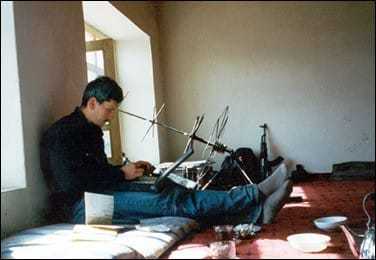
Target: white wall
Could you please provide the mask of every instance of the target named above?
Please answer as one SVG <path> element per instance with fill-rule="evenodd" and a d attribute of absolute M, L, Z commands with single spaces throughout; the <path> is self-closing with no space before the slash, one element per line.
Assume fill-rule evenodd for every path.
<path fill-rule="evenodd" d="M 150 42 L 150 38 L 145 36 L 136 38 L 117 41 L 116 47 L 117 51 L 117 72 L 119 81 L 125 92 L 130 91 L 126 99 L 121 105 L 122 109 L 149 119 L 153 119 L 153 110 L 156 103 L 155 101 L 153 77 L 151 49 Z M 122 136 L 122 146 L 125 153 L 130 160 L 147 160 L 154 164 L 160 163 L 158 136 L 158 130 L 156 127 L 153 134 L 152 129 L 143 140 L 143 138 L 150 124 L 144 121 L 124 114 L 120 114 L 120 124 Z"/>
<path fill-rule="evenodd" d="M 15 36 L 13 2 L 1 2 L 1 91 L 1 163 L 1 191 L 8 191 L 17 188 L 22 188 L 26 187 L 25 168 L 24 143 L 23 138 L 21 109 L 21 105 L 16 47 Z M 15 161 L 19 163 L 12 163 Z"/>
<path fill-rule="evenodd" d="M 43 176 L 40 170 L 39 159 L 39 142 L 42 132 L 54 121 L 62 116 L 71 112 L 80 102 L 81 96 L 86 80 L 85 50 L 84 39 L 84 28 L 81 3 L 65 2 L 56 3 L 52 2 L 14 2 L 15 29 L 19 71 L 24 137 L 25 159 L 27 185 L 25 189 L 9 192 L 1 193 L 1 222 L 2 238 L 15 232 L 33 226 L 44 224 L 43 214 L 46 208 L 46 198 L 47 192 Z M 19 164 L 18 160 L 7 163 Z"/>
<path fill-rule="evenodd" d="M 283 155 L 290 166 L 301 162 L 309 172 L 331 172 L 332 164 L 347 161 L 366 161 L 375 159 L 375 140 L 374 119 L 375 115 L 374 70 L 374 5 L 369 2 L 267 2 L 164 2 L 159 10 L 159 19 L 161 43 L 161 62 L 163 66 L 169 122 L 176 127 L 187 131 L 191 128 L 195 116 L 205 112 L 206 118 L 199 133 L 204 137 L 208 135 L 217 115 L 221 113 L 226 104 L 230 106 L 230 118 L 223 142 L 234 148 L 246 145 L 258 152 L 261 132 L 259 125 L 265 122 L 270 126 L 269 144 L 274 155 Z M 186 140 L 182 136 L 169 135 L 170 159 L 175 158 L 183 150 Z M 201 154 L 197 151 L 196 158 Z"/>

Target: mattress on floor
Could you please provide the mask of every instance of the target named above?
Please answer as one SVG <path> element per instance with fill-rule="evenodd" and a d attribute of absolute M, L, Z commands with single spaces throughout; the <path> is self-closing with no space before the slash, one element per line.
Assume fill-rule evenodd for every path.
<path fill-rule="evenodd" d="M 151 258 L 157 258 L 177 242 L 183 238 L 194 229 L 198 228 L 197 222 L 189 218 L 175 217 L 163 217 L 150 219 L 143 223 L 144 226 L 151 225 L 160 225 L 166 229 L 161 228 L 158 232 L 145 229 L 122 232 L 116 235 L 105 234 L 96 237 L 97 241 L 91 236 L 86 239 L 77 235 L 73 230 L 76 225 L 70 224 L 58 224 L 39 227 L 25 230 L 7 238 L 1 241 L 1 258 L 30 258 L 37 259 L 56 258 L 126 258 L 130 259 Z"/>

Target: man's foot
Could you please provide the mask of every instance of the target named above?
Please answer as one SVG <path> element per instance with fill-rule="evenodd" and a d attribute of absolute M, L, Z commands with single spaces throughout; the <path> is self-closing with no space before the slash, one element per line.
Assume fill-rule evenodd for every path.
<path fill-rule="evenodd" d="M 257 185 L 259 189 L 264 195 L 268 197 L 270 195 L 274 192 L 289 178 L 287 170 L 286 165 L 282 163 L 272 174 L 263 181 Z"/>
<path fill-rule="evenodd" d="M 268 196 L 264 202 L 263 209 L 263 223 L 266 224 L 271 224 L 274 219 L 287 200 L 292 191 L 292 182 L 289 180 L 287 180 L 273 193 L 269 196 Z"/>

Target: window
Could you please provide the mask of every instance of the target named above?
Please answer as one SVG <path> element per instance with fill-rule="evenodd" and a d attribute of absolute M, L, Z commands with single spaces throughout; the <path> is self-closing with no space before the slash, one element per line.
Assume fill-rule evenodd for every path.
<path fill-rule="evenodd" d="M 121 105 L 122 109 L 148 118 L 152 117 L 153 109 L 156 105 L 153 65 L 153 59 L 150 36 L 141 29 L 123 13 L 108 1 L 82 1 L 84 23 L 91 25 L 95 25 L 95 30 L 110 37 L 96 38 L 95 36 L 87 34 L 88 41 L 102 40 L 112 38 L 114 41 L 116 72 L 116 80 L 122 88 L 125 93 L 129 93 L 129 97 Z M 150 134 L 141 142 L 146 130 L 144 121 L 136 119 L 121 113 L 119 114 L 120 126 L 121 148 L 129 159 L 134 160 L 141 159 L 149 161 L 155 164 L 160 162 L 159 136 L 157 133 L 153 138 Z M 106 68 L 106 57 L 103 64 Z M 117 144 L 112 141 L 112 145 Z"/>
<path fill-rule="evenodd" d="M 105 75 L 104 70 L 103 51 L 101 50 L 97 50 L 99 51 L 90 51 L 86 52 L 87 70 L 88 81 L 91 81 L 98 77 L 98 76 Z"/>
<path fill-rule="evenodd" d="M 88 47 L 87 45 L 87 50 L 86 54 L 88 81 L 90 81 L 101 75 L 105 75 L 104 66 L 104 55 L 101 46 L 97 47 L 90 47 L 94 44 L 95 46 L 95 41 L 97 41 L 103 39 L 108 39 L 110 38 L 100 32 L 90 25 L 86 23 L 85 24 L 85 41 L 90 43 Z"/>
<path fill-rule="evenodd" d="M 19 81 L 15 35 L 15 30 L 13 8 L 13 2 L 2 2 L 1 3 L 1 93 L 1 191 L 7 191 L 26 187 L 25 164 L 24 145 L 20 95 Z"/>
<path fill-rule="evenodd" d="M 113 40 L 97 30 L 88 24 L 85 24 L 86 55 L 88 82 L 100 76 L 105 75 L 115 79 L 114 51 L 113 44 Z M 122 162 L 121 145 L 119 124 L 118 115 L 116 115 L 113 120 L 102 128 L 104 134 L 103 136 L 105 147 L 105 152 L 110 163 L 119 164 Z"/>

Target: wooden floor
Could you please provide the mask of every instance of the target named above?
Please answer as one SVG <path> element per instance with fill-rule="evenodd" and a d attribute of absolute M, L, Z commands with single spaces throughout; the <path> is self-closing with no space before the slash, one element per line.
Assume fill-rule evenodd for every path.
<path fill-rule="evenodd" d="M 337 230 L 329 232 L 319 230 L 313 225 L 313 220 L 320 217 L 332 215 L 346 215 L 349 219 L 349 224 L 359 225 L 364 223 L 364 228 L 367 219 L 362 209 L 362 200 L 365 194 L 371 191 L 375 191 L 375 181 L 331 181 L 327 179 L 320 178 L 315 180 L 305 182 L 295 183 L 291 196 L 296 197 L 301 196 L 303 200 L 302 202 L 289 203 L 284 206 L 273 224 L 263 226 L 261 231 L 251 240 L 243 240 L 237 247 L 237 257 L 242 259 L 269 258 L 300 258 L 345 259 L 354 258 L 349 248 L 345 237 L 341 230 Z M 209 252 L 208 243 L 215 241 L 212 229 L 208 228 L 185 239 L 178 244 L 161 257 L 164 258 L 173 259 L 204 258 L 209 258 Z M 288 235 L 299 233 L 306 233 L 311 232 L 325 234 L 331 236 L 331 241 L 329 247 L 323 251 L 318 253 L 303 253 L 291 247 L 286 239 Z M 374 211 L 374 202 L 370 202 L 368 206 L 373 207 L 372 213 Z"/>

